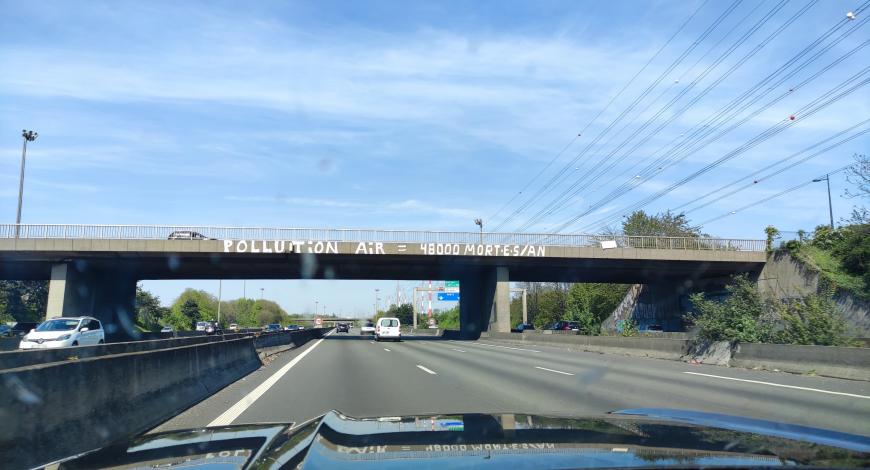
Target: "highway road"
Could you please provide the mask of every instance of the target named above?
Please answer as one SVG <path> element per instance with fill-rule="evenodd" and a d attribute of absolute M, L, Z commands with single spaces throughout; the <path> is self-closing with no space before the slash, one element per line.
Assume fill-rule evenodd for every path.
<path fill-rule="evenodd" d="M 432 337 L 409 338 L 401 342 L 375 342 L 353 330 L 348 334 L 334 334 L 272 357 L 267 365 L 158 427 L 156 431 L 217 425 L 265 422 L 300 422 L 333 409 L 358 417 L 477 412 L 510 412 L 577 416 L 599 415 L 614 410 L 645 407 L 678 408 L 730 414 L 870 435 L 870 383 L 820 377 L 689 364 L 679 362 L 564 350 L 553 346 L 522 346 L 494 340 L 453 341 Z"/>

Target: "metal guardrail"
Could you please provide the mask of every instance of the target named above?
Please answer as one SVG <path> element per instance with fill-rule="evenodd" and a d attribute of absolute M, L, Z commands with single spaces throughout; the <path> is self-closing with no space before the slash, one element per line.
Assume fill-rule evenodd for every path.
<path fill-rule="evenodd" d="M 621 236 L 578 234 L 505 233 L 353 229 L 284 228 L 127 225 L 0 224 L 0 238 L 45 239 L 167 239 L 173 232 L 188 231 L 196 232 L 210 238 L 225 240 L 296 240 L 358 242 L 437 243 L 492 244 L 567 246 L 599 246 L 602 241 L 615 241 L 618 247 L 629 248 L 740 251 L 765 251 L 765 240 L 674 237 Z"/>

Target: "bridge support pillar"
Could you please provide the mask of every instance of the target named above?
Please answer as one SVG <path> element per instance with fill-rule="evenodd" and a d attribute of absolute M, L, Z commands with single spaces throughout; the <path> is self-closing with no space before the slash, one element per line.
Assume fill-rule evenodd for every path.
<path fill-rule="evenodd" d="M 107 338 L 116 341 L 128 339 L 137 339 L 140 335 L 135 326 L 135 302 L 136 280 L 117 270 L 96 268 L 81 259 L 67 263 L 57 264 L 52 266 L 47 305 L 46 318 L 65 316 L 93 316 L 102 322 Z"/>
<path fill-rule="evenodd" d="M 490 330 L 497 331 L 510 331 L 510 299 L 509 272 L 507 267 L 486 267 L 469 270 L 460 278 L 460 334 L 463 339 L 477 339 L 482 331 Z"/>

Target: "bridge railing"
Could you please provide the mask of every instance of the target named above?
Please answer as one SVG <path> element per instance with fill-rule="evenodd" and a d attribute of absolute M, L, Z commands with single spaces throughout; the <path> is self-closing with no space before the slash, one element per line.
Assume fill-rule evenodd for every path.
<path fill-rule="evenodd" d="M 173 232 L 195 232 L 209 238 L 225 240 L 286 240 L 364 242 L 492 244 L 567 246 L 599 246 L 604 242 L 625 248 L 706 250 L 745 251 L 765 251 L 765 240 L 675 237 L 626 236 L 574 234 L 509 233 L 352 229 L 233 227 L 138 225 L 0 224 L 0 238 L 51 239 L 168 239 Z"/>

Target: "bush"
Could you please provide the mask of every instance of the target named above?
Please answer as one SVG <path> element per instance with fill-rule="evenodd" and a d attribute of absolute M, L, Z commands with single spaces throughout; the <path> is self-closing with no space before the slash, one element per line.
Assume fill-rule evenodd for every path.
<path fill-rule="evenodd" d="M 771 339 L 774 343 L 825 345 L 847 345 L 851 342 L 846 337 L 846 324 L 842 317 L 835 309 L 831 293 L 824 294 L 811 294 L 796 300 L 772 303 L 775 314 L 775 319 L 781 328 L 774 332 Z"/>
<path fill-rule="evenodd" d="M 688 319 L 699 326 L 701 338 L 713 341 L 765 342 L 774 343 L 820 345 L 848 345 L 851 340 L 846 336 L 846 322 L 836 309 L 832 292 L 820 294 L 810 294 L 798 299 L 783 300 L 773 297 L 763 298 L 757 287 L 745 274 L 732 277 L 732 282 L 726 288 L 730 295 L 722 302 L 708 300 L 701 294 L 694 294 L 691 298 L 697 312 Z"/>
<path fill-rule="evenodd" d="M 732 283 L 725 287 L 730 295 L 722 302 L 707 300 L 702 293 L 694 294 L 690 297 L 696 311 L 689 320 L 700 328 L 699 334 L 702 338 L 712 341 L 762 342 L 770 337 L 767 326 L 763 320 L 765 313 L 765 308 L 763 299 L 754 283 L 750 282 L 746 275 L 739 275 L 732 278 Z"/>

